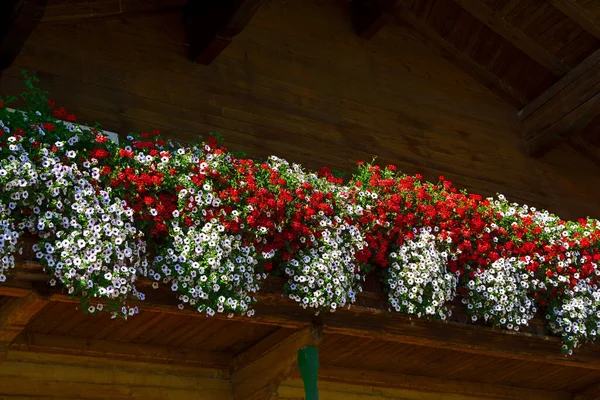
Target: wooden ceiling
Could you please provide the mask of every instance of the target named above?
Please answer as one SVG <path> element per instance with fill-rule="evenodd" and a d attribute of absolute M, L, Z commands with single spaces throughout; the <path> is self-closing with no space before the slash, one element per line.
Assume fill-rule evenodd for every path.
<path fill-rule="evenodd" d="M 439 49 L 442 54 L 521 111 L 518 115 L 523 127 L 524 146 L 530 154 L 540 155 L 564 139 L 575 140 L 580 147 L 588 147 L 593 138 L 597 123 L 594 119 L 600 115 L 600 28 L 596 25 L 600 11 L 599 2 L 567 0 L 404 0 L 394 3 L 394 7 L 382 10 L 380 19 L 388 14 L 401 23 L 407 23 L 423 35 Z"/>

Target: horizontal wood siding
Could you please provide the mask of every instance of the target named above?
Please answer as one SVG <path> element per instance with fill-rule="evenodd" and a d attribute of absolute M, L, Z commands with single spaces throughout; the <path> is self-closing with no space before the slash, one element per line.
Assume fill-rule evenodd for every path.
<path fill-rule="evenodd" d="M 321 398 L 329 400 L 391 400 L 395 399 L 412 400 L 480 400 L 492 399 L 492 397 L 468 396 L 452 393 L 426 392 L 403 389 L 393 389 L 369 386 L 362 386 L 331 382 L 319 381 L 319 394 Z M 291 379 L 283 382 L 279 387 L 279 400 L 300 400 L 304 399 L 304 391 L 302 379 Z"/>
<path fill-rule="evenodd" d="M 588 215 L 600 217 L 600 207 L 594 199 L 600 195 L 600 177 L 597 166 L 563 143 L 540 160 L 525 156 L 516 115 L 517 110 L 438 55 L 413 28 L 391 22 L 369 42 L 353 34 L 347 2 L 311 0 L 302 1 L 268 0 L 260 9 L 247 27 L 208 68 L 187 61 L 180 13 L 174 12 L 141 16 L 132 15 L 66 24 L 43 23 L 33 34 L 13 67 L 5 72 L 0 85 L 3 92 L 22 89 L 19 73 L 22 67 L 39 72 L 44 87 L 52 92 L 58 102 L 79 115 L 82 122 L 100 122 L 105 129 L 121 133 L 157 128 L 178 139 L 188 141 L 211 132 L 222 132 L 229 147 L 259 158 L 275 154 L 317 169 L 324 165 L 350 172 L 358 160 L 371 160 L 375 155 L 379 164 L 393 163 L 409 174 L 420 173 L 432 181 L 442 174 L 462 188 L 488 196 L 500 192 L 512 200 L 549 209 L 568 219 Z"/>
<path fill-rule="evenodd" d="M 14 351 L 10 351 L 6 360 L 0 364 L 0 399 L 104 399 L 119 400 L 124 399 L 189 400 L 226 400 L 231 398 L 230 385 L 226 375 L 220 371 L 200 368 L 136 363 L 93 358 L 29 353 Z"/>

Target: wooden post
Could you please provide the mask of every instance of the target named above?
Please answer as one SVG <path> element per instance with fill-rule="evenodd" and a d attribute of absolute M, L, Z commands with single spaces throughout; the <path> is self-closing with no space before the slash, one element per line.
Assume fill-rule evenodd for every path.
<path fill-rule="evenodd" d="M 319 359 L 318 348 L 315 346 L 306 346 L 298 351 L 298 364 L 304 384 L 305 392 L 305 400 L 318 400 L 319 396 L 318 391 L 318 379 Z"/>

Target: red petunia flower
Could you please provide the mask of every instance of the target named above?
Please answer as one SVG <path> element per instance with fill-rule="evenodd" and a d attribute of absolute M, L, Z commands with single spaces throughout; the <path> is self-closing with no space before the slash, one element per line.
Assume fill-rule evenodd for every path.
<path fill-rule="evenodd" d="M 42 124 L 43 129 L 44 129 L 51 132 L 55 130 L 56 128 L 54 124 L 47 122 Z"/>
<path fill-rule="evenodd" d="M 94 157 L 99 159 L 107 157 L 109 154 L 107 150 L 103 149 L 95 149 L 90 151 L 90 154 Z"/>

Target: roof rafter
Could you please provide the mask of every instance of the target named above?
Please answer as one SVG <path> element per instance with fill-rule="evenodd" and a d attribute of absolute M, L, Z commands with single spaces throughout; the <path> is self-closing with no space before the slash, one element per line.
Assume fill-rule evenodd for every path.
<path fill-rule="evenodd" d="M 453 0 L 465 10 L 522 51 L 538 63 L 548 69 L 556 76 L 563 76 L 571 70 L 571 68 L 519 29 L 514 26 L 500 15 L 479 0 Z"/>
<path fill-rule="evenodd" d="M 522 127 L 526 148 L 529 153 L 535 155 L 541 155 L 561 141 L 585 130 L 593 120 L 600 115 L 600 50 L 598 50 L 537 98 L 525 107 L 517 114 Z"/>
<path fill-rule="evenodd" d="M 452 62 L 456 65 L 506 101 L 519 109 L 528 102 L 526 98 L 513 87 L 503 81 L 497 76 L 483 66 L 474 61 L 469 55 L 464 53 L 450 42 L 436 32 L 416 16 L 405 6 L 400 5 L 393 10 L 393 14 L 397 21 L 407 24 L 415 29 L 417 34 L 423 35 L 426 41 L 433 45 L 433 49 L 441 54 L 445 58 Z"/>
<path fill-rule="evenodd" d="M 589 33 L 600 39 L 600 27 L 596 21 L 575 1 L 571 0 L 546 0 Z"/>

